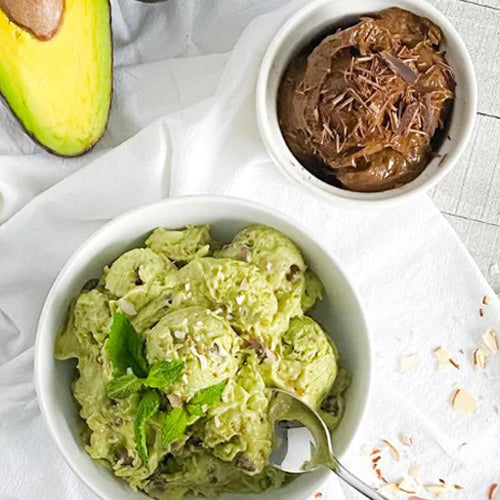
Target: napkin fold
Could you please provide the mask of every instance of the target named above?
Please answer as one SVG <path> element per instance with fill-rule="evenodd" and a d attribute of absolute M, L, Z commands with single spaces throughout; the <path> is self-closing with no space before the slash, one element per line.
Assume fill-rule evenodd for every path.
<path fill-rule="evenodd" d="M 376 351 L 372 399 L 358 438 L 344 462 L 371 484 L 380 485 L 372 466 L 371 449 L 381 449 L 380 469 L 389 482 L 401 481 L 412 462 L 422 465 L 421 483 L 439 485 L 439 477 L 465 489 L 452 491 L 457 499 L 485 498 L 487 487 L 500 475 L 500 452 L 496 444 L 500 430 L 500 419 L 496 405 L 500 406 L 500 359 L 490 355 L 486 371 L 478 373 L 471 365 L 472 354 L 487 327 L 498 327 L 500 310 L 498 300 L 449 225 L 425 196 L 397 209 L 348 211 L 328 205 L 284 178 L 268 157 L 261 142 L 256 125 L 254 95 L 258 66 L 270 39 L 282 23 L 304 1 L 298 1 L 252 20 L 229 54 L 215 54 L 124 65 L 117 70 L 117 97 L 108 135 L 100 149 L 77 161 L 55 160 L 43 154 L 20 155 L 8 141 L 8 134 L 0 135 L 0 150 L 9 152 L 1 158 L 0 177 L 4 223 L 0 228 L 0 455 L 2 475 L 1 499 L 96 499 L 66 465 L 45 428 L 36 401 L 33 378 L 33 347 L 37 321 L 47 292 L 65 261 L 90 234 L 114 217 L 126 211 L 171 196 L 202 193 L 231 195 L 256 200 L 299 220 L 328 251 L 336 255 L 361 294 Z M 115 9 L 121 25 L 114 30 L 122 40 L 132 40 L 137 29 L 138 6 L 121 2 Z M 451 409 L 450 400 L 456 386 L 462 387 L 479 399 L 478 411 L 471 417 Z M 224 8 L 232 9 L 233 18 L 250 20 L 263 5 L 241 0 L 239 11 L 222 0 L 207 8 L 211 17 L 218 8 L 222 25 Z M 184 10 L 167 7 L 196 33 L 202 19 L 196 2 L 185 0 Z M 360 498 L 333 478 L 319 488 L 323 499 L 338 500 Z M 461 368 L 439 372 L 433 350 L 437 346 L 445 346 Z M 147 46 L 161 27 L 150 14 L 144 14 L 144 29 L 151 28 L 143 44 Z M 400 373 L 400 358 L 417 352 L 421 363 L 405 373 Z M 389 440 L 400 451 L 400 460 L 396 460 L 381 439 Z M 123 41 L 120 57 L 133 60 L 132 48 Z M 481 304 L 484 295 L 492 297 L 489 305 Z M 187 52 L 197 47 L 191 39 Z M 137 53 L 145 55 L 138 41 Z"/>

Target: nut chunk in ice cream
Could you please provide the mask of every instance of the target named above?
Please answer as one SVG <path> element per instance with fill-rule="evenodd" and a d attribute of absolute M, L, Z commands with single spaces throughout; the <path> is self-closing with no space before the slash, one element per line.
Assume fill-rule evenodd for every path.
<path fill-rule="evenodd" d="M 431 158 L 433 139 L 437 130 L 443 128 L 454 94 L 455 85 L 452 72 L 440 47 L 443 37 L 441 29 L 429 20 L 398 8 L 390 8 L 372 16 L 363 17 L 357 24 L 326 37 L 309 53 L 301 53 L 291 61 L 281 81 L 278 96 L 279 123 L 285 140 L 293 154 L 312 173 L 327 182 L 350 190 L 366 192 L 383 191 L 408 183 L 421 173 Z"/>

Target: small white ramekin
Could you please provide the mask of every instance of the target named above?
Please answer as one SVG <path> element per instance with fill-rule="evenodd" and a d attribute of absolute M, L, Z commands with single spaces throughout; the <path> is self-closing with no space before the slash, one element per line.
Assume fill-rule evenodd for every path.
<path fill-rule="evenodd" d="M 465 147 L 471 135 L 477 107 L 477 87 L 472 61 L 463 40 L 445 16 L 433 6 L 423 0 L 352 0 L 346 2 L 330 0 L 313 0 L 300 9 L 281 27 L 272 40 L 262 60 L 256 90 L 256 107 L 258 126 L 265 146 L 270 156 L 284 174 L 323 199 L 336 205 L 354 208 L 393 205 L 407 200 L 430 189 L 452 169 Z M 416 179 L 400 187 L 382 192 L 368 193 L 350 191 L 333 186 L 317 178 L 301 165 L 288 148 L 280 130 L 277 113 L 277 93 L 282 76 L 291 58 L 309 42 L 330 27 L 356 20 L 360 15 L 372 13 L 395 6 L 428 18 L 437 24 L 444 33 L 443 47 L 457 83 L 455 100 L 450 118 L 448 133 L 436 155 Z"/>

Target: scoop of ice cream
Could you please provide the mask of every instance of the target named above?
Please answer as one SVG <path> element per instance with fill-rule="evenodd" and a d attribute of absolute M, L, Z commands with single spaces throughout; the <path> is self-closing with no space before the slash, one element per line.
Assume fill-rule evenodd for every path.
<path fill-rule="evenodd" d="M 105 268 L 103 273 L 105 286 L 114 296 L 121 297 L 131 290 L 140 285 L 154 283 L 165 283 L 169 276 L 170 272 L 175 273 L 176 269 L 174 264 L 164 257 L 147 248 L 136 248 L 125 253 L 116 259 L 109 268 Z"/>
<path fill-rule="evenodd" d="M 257 267 L 245 262 L 224 258 L 213 258 L 208 257 L 193 260 L 179 271 L 177 291 L 174 296 L 174 307 L 184 307 L 188 305 L 204 305 L 213 310 L 241 332 L 250 331 L 263 322 L 271 322 L 277 310 L 277 300 L 270 285 Z"/>
<path fill-rule="evenodd" d="M 200 307 L 188 307 L 169 312 L 153 327 L 145 333 L 147 358 L 151 362 L 170 360 L 182 360 L 185 364 L 182 377 L 169 388 L 169 397 L 172 406 L 179 406 L 191 398 L 200 390 L 223 381 L 234 376 L 238 367 L 238 363 L 235 355 L 239 344 L 239 339 L 228 323 L 207 309 Z"/>
<path fill-rule="evenodd" d="M 178 230 L 172 230 L 164 228 L 156 228 L 145 242 L 146 246 L 174 261 L 183 263 L 188 262 L 197 257 L 202 257 L 208 255 L 210 251 L 210 225 L 202 225 L 200 226 L 190 226 L 186 228 Z"/>
<path fill-rule="evenodd" d="M 304 316 L 291 320 L 289 329 L 283 336 L 276 361 L 267 360 L 263 363 L 262 367 L 267 384 L 276 386 L 293 393 L 313 407 L 319 409 L 321 402 L 330 388 L 336 377 L 338 369 L 337 360 L 338 356 L 335 348 L 322 328 L 311 318 Z"/>
<path fill-rule="evenodd" d="M 444 55 L 439 49 L 442 38 L 442 31 L 431 21 L 398 8 L 389 8 L 372 17 L 364 17 L 355 25 L 327 37 L 308 54 L 301 54 L 291 62 L 281 82 L 278 98 L 279 119 L 284 138 L 294 155 L 315 174 L 331 183 L 356 191 L 383 191 L 408 182 L 419 175 L 428 162 L 431 152 L 431 140 L 437 128 L 442 127 L 448 105 L 454 97 L 454 79 Z"/>

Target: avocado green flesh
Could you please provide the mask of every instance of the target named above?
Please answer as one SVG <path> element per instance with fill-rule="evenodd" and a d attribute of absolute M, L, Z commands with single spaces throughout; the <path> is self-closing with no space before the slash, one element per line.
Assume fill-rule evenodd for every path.
<path fill-rule="evenodd" d="M 43 41 L 38 39 L 27 30 L 9 21 L 5 13 L 0 10 L 0 93 L 27 133 L 47 150 L 62 156 L 77 156 L 91 148 L 103 135 L 107 124 L 112 96 L 112 46 L 110 16 L 110 6 L 108 0 L 66 0 L 62 23 L 55 35 L 49 40 Z"/>
<path fill-rule="evenodd" d="M 321 326 L 305 313 L 322 294 L 322 283 L 307 266 L 298 247 L 280 232 L 264 226 L 250 226 L 242 230 L 229 244 L 222 247 L 212 240 L 209 226 L 196 226 L 181 230 L 155 229 L 143 246 L 126 252 L 105 268 L 96 289 L 82 291 L 73 302 L 65 328 L 56 338 L 55 357 L 62 360 L 76 357 L 78 374 L 72 388 L 84 424 L 83 438 L 87 453 L 135 489 L 140 489 L 157 499 L 179 500 L 190 494 L 214 497 L 225 492 L 256 493 L 286 484 L 294 477 L 269 467 L 268 461 L 272 443 L 271 418 L 269 414 L 270 387 L 278 387 L 294 394 L 320 412 L 332 430 L 342 416 L 344 394 L 349 380 L 339 363 L 337 350 Z M 149 364 L 165 361 L 182 361 L 184 365 L 181 377 L 160 392 L 162 399 L 161 410 L 147 424 L 148 461 L 143 463 L 138 454 L 134 434 L 134 421 L 140 396 L 138 391 L 115 401 L 106 395 L 106 386 L 114 376 L 107 348 L 108 336 L 115 312 L 127 315 L 145 345 L 145 354 Z M 204 414 L 190 422 L 182 437 L 165 445 L 161 438 L 163 417 L 172 407 L 185 408 L 194 395 L 221 382 L 226 382 L 220 400 L 204 408 Z"/>

